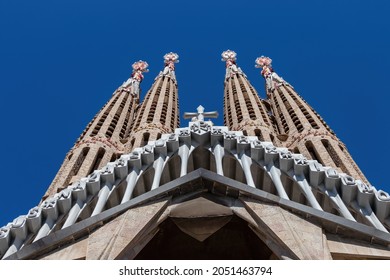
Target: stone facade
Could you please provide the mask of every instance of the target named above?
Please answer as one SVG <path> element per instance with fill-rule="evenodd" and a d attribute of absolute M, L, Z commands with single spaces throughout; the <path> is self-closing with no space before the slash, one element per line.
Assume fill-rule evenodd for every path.
<path fill-rule="evenodd" d="M 197 113 L 186 113 L 184 118 L 192 118 L 188 126 L 179 128 L 178 93 L 175 71 L 178 55 L 172 52 L 164 56 L 165 67 L 156 78 L 143 102 L 139 104 L 140 83 L 148 65 L 142 61 L 134 63 L 132 76 L 115 91 L 112 97 L 90 123 L 67 155 L 64 162 L 40 205 L 32 208 L 29 213 L 0 228 L 0 259 L 7 259 L 272 259 L 323 259 L 390 259 L 390 195 L 365 183 L 366 179 L 352 159 L 344 145 L 322 119 L 291 86 L 274 72 L 269 58 L 261 57 L 256 60 L 266 81 L 267 100 L 261 99 L 243 72 L 236 64 L 236 53 L 228 50 L 221 55 L 227 66 L 224 84 L 224 114 L 225 126 L 214 126 L 211 121 L 205 121 L 205 117 L 217 117 L 217 112 L 207 112 L 199 105 Z"/>

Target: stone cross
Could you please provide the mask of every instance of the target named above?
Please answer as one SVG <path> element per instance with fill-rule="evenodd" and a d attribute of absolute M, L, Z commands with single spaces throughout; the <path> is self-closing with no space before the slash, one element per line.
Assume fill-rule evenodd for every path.
<path fill-rule="evenodd" d="M 184 119 L 190 119 L 196 120 L 194 119 L 195 117 L 197 121 L 204 121 L 204 119 L 205 117 L 210 118 L 217 118 L 218 116 L 218 112 L 216 111 L 208 112 L 204 112 L 204 107 L 200 105 L 197 109 L 197 113 L 184 113 Z"/>

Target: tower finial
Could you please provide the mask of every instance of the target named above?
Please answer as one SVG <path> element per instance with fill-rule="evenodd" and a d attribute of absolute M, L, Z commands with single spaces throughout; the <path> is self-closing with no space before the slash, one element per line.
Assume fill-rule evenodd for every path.
<path fill-rule="evenodd" d="M 138 61 L 133 63 L 132 66 L 133 71 L 132 72 L 131 76 L 127 81 L 123 83 L 122 87 L 127 88 L 129 88 L 130 92 L 133 96 L 139 97 L 140 88 L 140 84 L 144 78 L 143 74 L 145 71 L 145 73 L 149 71 L 148 66 L 149 66 L 147 62 L 140 60 Z"/>
<path fill-rule="evenodd" d="M 164 55 L 164 61 L 167 67 L 170 64 L 172 64 L 173 68 L 174 71 L 174 63 L 178 63 L 179 62 L 178 57 L 179 59 L 179 55 L 176 53 L 171 52 Z"/>
<path fill-rule="evenodd" d="M 272 59 L 268 57 L 262 56 L 260 57 L 258 57 L 255 61 L 256 65 L 254 66 L 257 68 L 262 68 L 268 66 L 268 67 L 272 67 L 271 62 L 272 64 Z"/>
<path fill-rule="evenodd" d="M 226 61 L 226 71 L 225 80 L 232 77 L 235 74 L 241 74 L 245 76 L 246 75 L 242 72 L 241 68 L 237 67 L 236 62 L 236 56 L 237 56 L 236 52 L 235 52 L 231 50 L 227 50 L 223 52 L 222 51 L 221 57 L 222 55 L 222 61 Z"/>
<path fill-rule="evenodd" d="M 231 62 L 235 63 L 237 54 L 235 54 L 237 53 L 231 50 L 227 50 L 223 52 L 222 51 L 221 57 L 222 55 L 222 61 L 233 61 Z"/>
<path fill-rule="evenodd" d="M 139 60 L 139 61 L 133 63 L 132 65 L 133 71 L 133 75 L 136 72 L 149 72 L 149 69 L 147 69 L 149 65 L 148 64 L 146 61 Z"/>
<path fill-rule="evenodd" d="M 179 55 L 176 53 L 170 52 L 164 55 L 164 60 L 165 66 L 163 71 L 161 72 L 160 72 L 159 76 L 167 76 L 173 79 L 174 80 L 176 80 L 175 73 L 175 63 L 177 63 L 179 62 L 178 57 L 179 59 Z"/>
<path fill-rule="evenodd" d="M 262 68 L 261 75 L 265 78 L 267 87 L 267 91 L 274 92 L 275 88 L 277 88 L 282 85 L 289 85 L 288 83 L 275 72 L 274 71 L 272 67 L 272 59 L 263 55 L 255 59 L 255 67 L 258 68 Z"/>

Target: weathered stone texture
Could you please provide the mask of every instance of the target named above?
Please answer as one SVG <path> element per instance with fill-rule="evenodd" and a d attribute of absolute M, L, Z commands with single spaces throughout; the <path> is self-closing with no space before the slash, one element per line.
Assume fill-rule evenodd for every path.
<path fill-rule="evenodd" d="M 148 229 L 148 226 L 158 219 L 163 209 L 165 209 L 167 205 L 167 201 L 162 201 L 128 210 L 124 213 L 91 234 L 88 240 L 88 247 L 86 259 L 90 260 L 101 259 L 114 259 L 118 258 L 120 254 L 125 255 L 128 257 L 134 257 L 136 252 L 135 247 L 137 246 L 139 239 L 142 239 L 143 235 L 147 235 L 153 228 Z M 130 253 L 134 250 L 134 254 Z"/>
<path fill-rule="evenodd" d="M 64 248 L 59 249 L 59 250 L 47 255 L 40 259 L 45 260 L 78 260 L 85 259 L 87 251 L 88 239 L 86 238 L 79 241 Z"/>
<path fill-rule="evenodd" d="M 242 199 L 247 208 L 251 210 L 255 216 L 255 220 L 259 222 L 267 228 L 260 228 L 258 229 L 268 231 L 270 235 L 276 237 L 280 243 L 282 243 L 294 253 L 298 259 L 303 259 L 307 260 L 316 259 L 332 259 L 326 241 L 326 237 L 323 232 L 322 228 L 303 219 L 277 206 L 266 204 L 248 199 Z"/>
<path fill-rule="evenodd" d="M 348 152 L 346 148 L 320 116 L 310 106 L 288 83 L 283 82 L 271 89 L 267 87 L 267 100 L 262 100 L 240 68 L 233 74 L 226 76 L 224 84 L 224 123 L 231 131 L 242 131 L 244 135 L 257 136 L 259 140 L 271 142 L 276 146 L 283 146 L 295 153 L 303 154 L 306 158 L 316 160 L 323 165 L 332 167 L 357 179 L 367 180 Z M 88 125 L 66 157 L 59 171 L 43 198 L 53 195 L 74 182 L 107 164 L 120 156 L 159 138 L 165 133 L 172 133 L 179 125 L 178 89 L 174 71 L 166 65 L 149 90 L 142 104 L 139 104 L 139 97 L 123 87 L 119 88 Z M 276 205 L 268 204 L 241 197 L 244 207 L 232 207 L 232 211 L 248 222 L 251 228 L 273 252 L 273 258 L 309 259 L 356 258 L 381 258 L 390 259 L 389 249 L 325 233 L 321 227 Z M 128 210 L 79 241 L 46 255 L 42 259 L 133 259 L 159 230 L 156 225 L 165 218 L 162 213 L 168 205 L 168 201 L 161 201 Z M 204 227 L 213 229 L 198 240 L 206 239 L 225 224 L 204 225 Z M 191 224 L 178 223 L 184 232 L 194 231 Z"/>
<path fill-rule="evenodd" d="M 331 253 L 335 259 L 390 259 L 390 253 L 389 248 L 378 245 L 354 239 L 347 238 L 339 236 L 332 234 L 327 234 L 328 239 L 327 242 Z"/>
<path fill-rule="evenodd" d="M 286 147 L 295 153 L 301 153 L 309 159 L 316 160 L 324 165 L 333 167 L 340 172 L 345 173 L 355 178 L 367 182 L 366 178 L 352 158 L 344 145 L 320 116 L 290 85 L 283 84 L 279 86 L 273 91 L 268 91 L 266 96 L 269 96 L 273 114 L 276 122 L 279 133 L 285 135 L 282 137 L 278 136 L 281 145 Z"/>
<path fill-rule="evenodd" d="M 154 83 L 148 92 L 138 112 L 137 118 L 134 123 L 133 132 L 126 149 L 128 153 L 134 148 L 146 145 L 148 141 L 153 141 L 159 139 L 163 133 L 172 133 L 176 127 L 178 129 L 179 123 L 178 89 L 176 81 L 170 77 L 166 76 L 159 76 Z"/>
<path fill-rule="evenodd" d="M 256 91 L 244 75 L 240 74 L 234 74 L 233 76 L 226 79 L 224 86 L 224 119 L 225 125 L 229 127 L 230 130 L 237 131 L 243 131 L 244 135 L 253 136 L 257 136 L 259 140 L 271 142 L 274 137 L 274 131 L 266 108 L 260 99 Z"/>
<path fill-rule="evenodd" d="M 76 142 L 74 146 L 67 154 L 56 176 L 44 196 L 45 198 L 58 192 L 69 185 L 83 177 L 89 175 L 94 169 L 98 169 L 119 157 L 125 150 L 125 144 L 128 139 L 124 138 L 128 134 L 135 115 L 135 109 L 139 101 L 130 93 L 121 87 L 116 90 L 111 98 L 89 124 Z"/>

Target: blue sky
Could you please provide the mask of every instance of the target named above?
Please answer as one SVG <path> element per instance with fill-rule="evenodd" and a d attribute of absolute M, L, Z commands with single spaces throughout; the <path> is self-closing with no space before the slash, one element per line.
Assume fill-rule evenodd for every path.
<path fill-rule="evenodd" d="M 387 164 L 390 154 L 387 144 L 390 135 L 388 121 L 390 45 L 390 22 L 388 18 L 390 2 L 386 1 L 234 1 L 127 1 L 123 0 L 103 1 L 43 1 L 0 0 L 0 91 L 2 99 L 0 106 L 2 152 L 0 166 L 2 177 L 0 188 L 0 227 L 37 204 L 56 173 L 66 154 L 87 124 L 120 84 L 130 76 L 132 63 L 140 59 L 148 61 L 150 68 L 141 86 L 142 98 L 163 66 L 163 54 L 172 51 L 180 54 L 180 62 L 176 67 L 179 90 L 180 113 L 194 110 L 200 103 L 208 110 L 219 110 L 221 117 L 214 123 L 222 124 L 224 64 L 219 56 L 223 50 L 231 49 L 237 52 L 239 65 L 262 97 L 264 97 L 264 82 L 254 64 L 256 56 L 265 55 L 272 57 L 275 71 L 287 80 L 325 120 L 347 146 L 354 159 L 375 187 L 389 191 Z"/>

